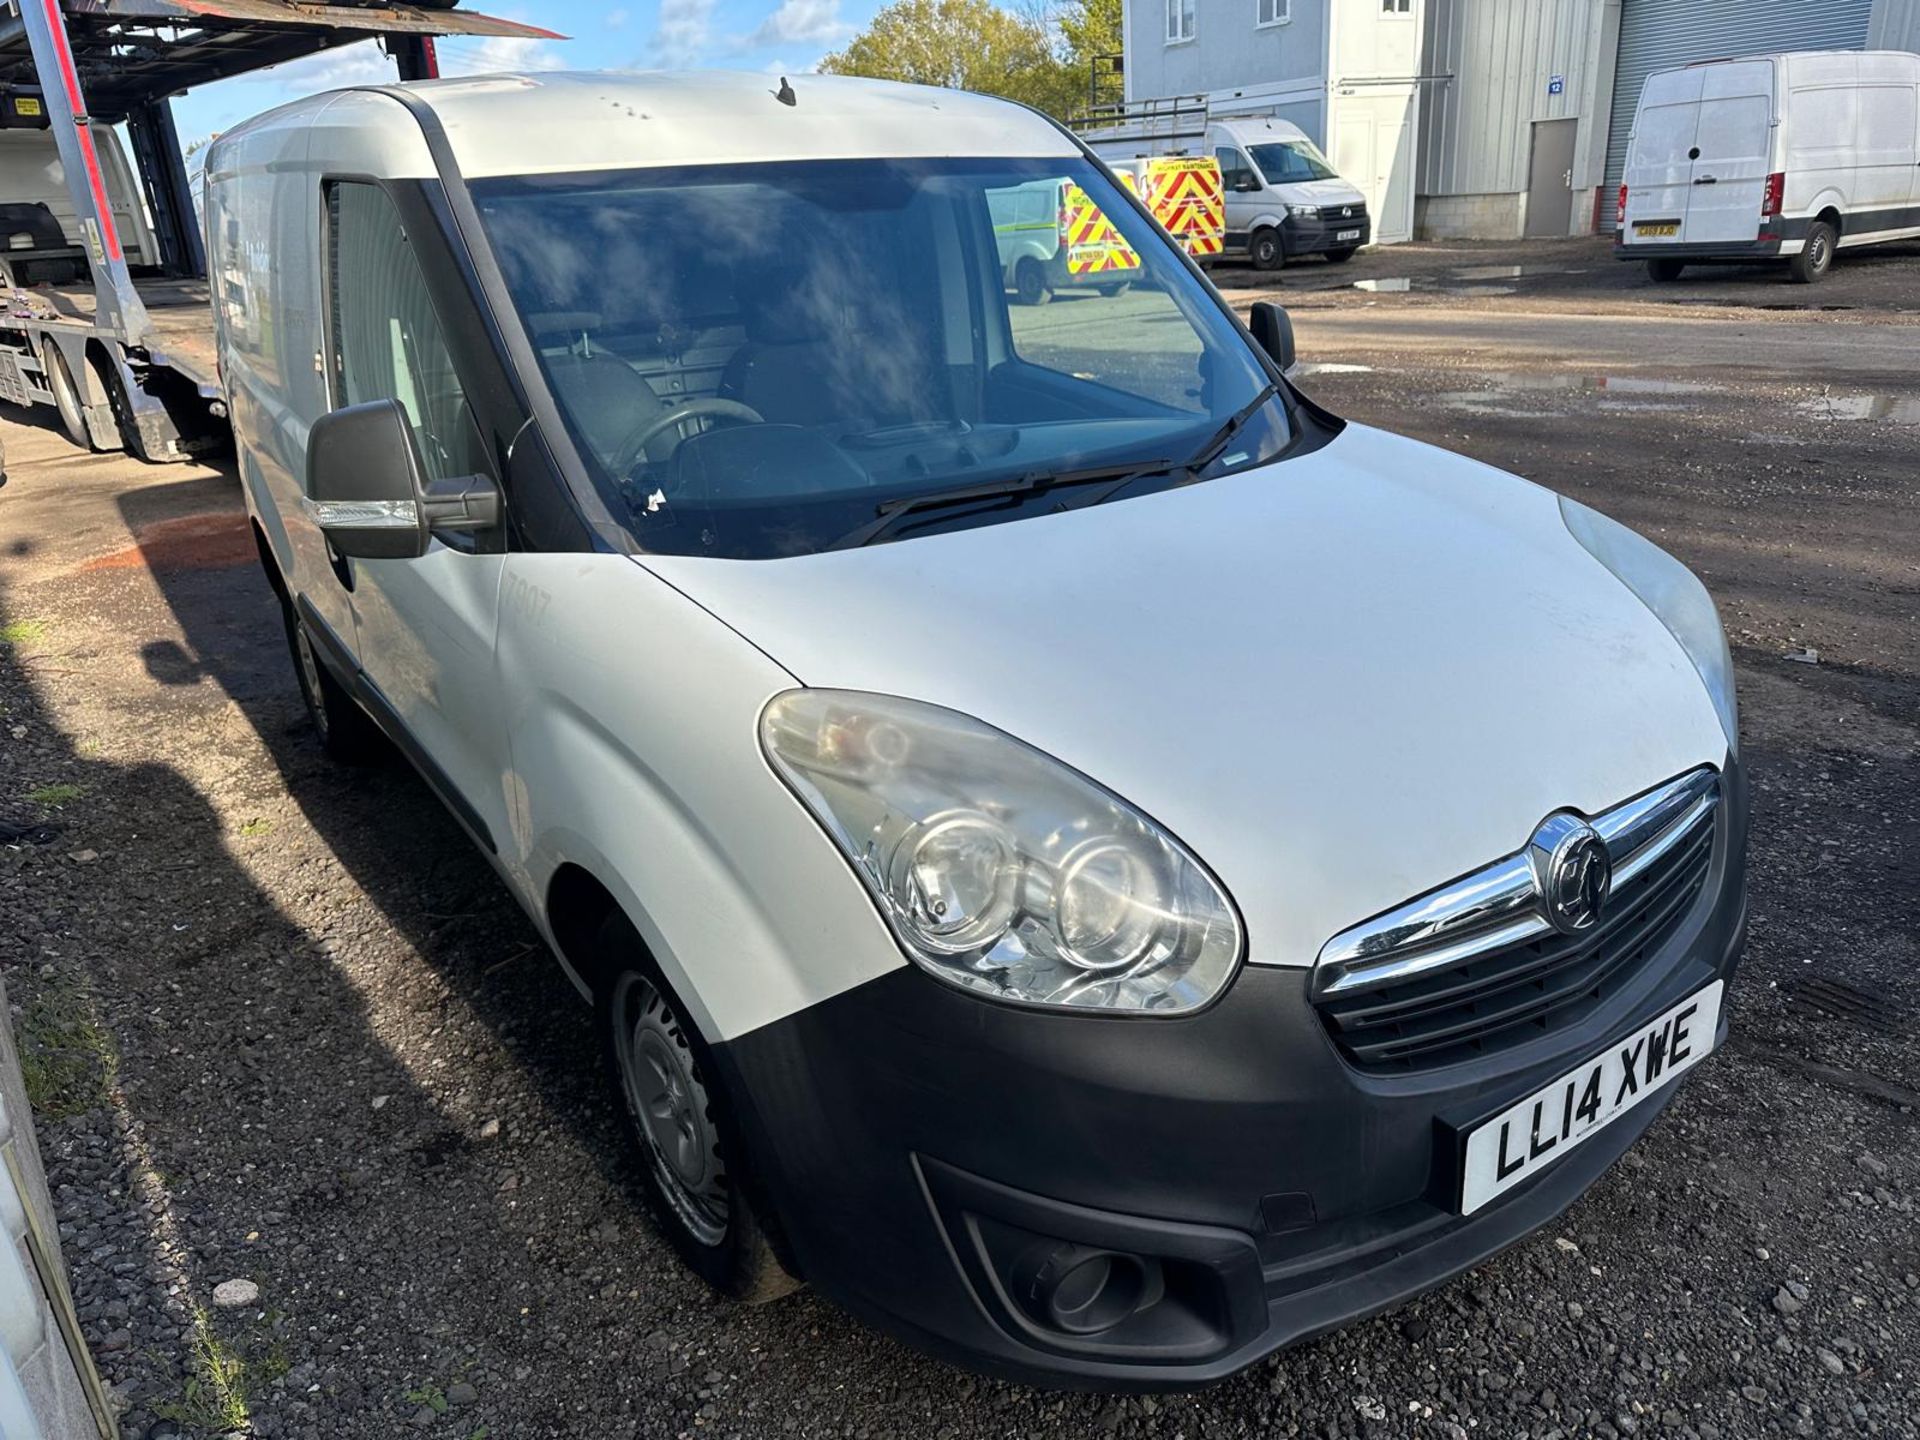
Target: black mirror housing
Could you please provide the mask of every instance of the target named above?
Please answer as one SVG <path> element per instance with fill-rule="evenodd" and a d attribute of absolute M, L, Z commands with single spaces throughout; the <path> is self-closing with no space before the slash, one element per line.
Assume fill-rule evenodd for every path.
<path fill-rule="evenodd" d="M 363 559 L 413 559 L 425 553 L 434 527 L 465 531 L 490 528 L 500 521 L 500 494 L 490 477 L 470 476 L 428 482 L 405 407 L 396 399 L 382 399 L 336 409 L 315 421 L 308 436 L 305 510 L 340 554 Z"/>
<path fill-rule="evenodd" d="M 1273 302 L 1261 301 L 1253 304 L 1250 311 L 1249 328 L 1254 340 L 1283 373 L 1290 371 L 1296 362 L 1296 349 L 1292 322 L 1285 308 Z"/>

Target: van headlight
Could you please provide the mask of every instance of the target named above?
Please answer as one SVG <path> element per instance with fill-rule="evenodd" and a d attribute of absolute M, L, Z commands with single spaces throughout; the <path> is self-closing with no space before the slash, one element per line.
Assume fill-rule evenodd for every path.
<path fill-rule="evenodd" d="M 1240 959 L 1243 932 L 1229 898 L 1193 855 L 1149 818 L 1045 754 L 963 714 L 906 699 L 855 692 L 795 689 L 773 698 L 762 715 L 761 736 L 769 761 L 849 858 L 910 959 L 943 981 L 1005 1001 L 1114 1012 L 1184 1013 L 1204 1005 L 1225 987 Z"/>
<path fill-rule="evenodd" d="M 1730 752 L 1738 753 L 1737 701 L 1730 651 L 1713 600 L 1703 583 L 1680 562 L 1635 531 L 1580 503 L 1561 495 L 1559 502 L 1564 521 L 1574 538 L 1646 605 L 1673 635 L 1694 664 L 1708 690 L 1725 732 Z"/>

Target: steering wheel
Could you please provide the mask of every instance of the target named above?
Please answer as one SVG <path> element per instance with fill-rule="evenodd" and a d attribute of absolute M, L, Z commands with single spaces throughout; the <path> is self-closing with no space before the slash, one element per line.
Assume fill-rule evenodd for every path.
<path fill-rule="evenodd" d="M 743 403 L 721 398 L 694 398 L 672 407 L 664 412 L 642 419 L 616 449 L 609 467 L 615 475 L 626 475 L 637 462 L 650 441 L 663 432 L 688 420 L 703 417 L 731 419 L 745 423 L 765 423 L 761 414 Z"/>

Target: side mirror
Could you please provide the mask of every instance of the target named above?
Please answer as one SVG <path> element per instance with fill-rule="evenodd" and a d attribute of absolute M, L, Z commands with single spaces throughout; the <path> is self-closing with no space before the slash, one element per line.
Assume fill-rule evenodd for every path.
<path fill-rule="evenodd" d="M 1259 181 L 1249 174 L 1243 173 L 1235 177 L 1231 188 L 1238 193 L 1252 193 L 1261 189 Z"/>
<path fill-rule="evenodd" d="M 1289 372 L 1296 363 L 1295 337 L 1290 317 L 1284 306 L 1271 302 L 1263 301 L 1254 303 L 1250 310 L 1249 328 L 1254 340 L 1283 373 Z"/>
<path fill-rule="evenodd" d="M 483 530 L 500 523 L 500 493 L 493 479 L 478 475 L 428 482 L 404 405 L 395 399 L 383 399 L 337 409 L 317 419 L 308 436 L 305 511 L 341 555 L 367 559 L 410 559 L 424 554 L 433 530 Z"/>

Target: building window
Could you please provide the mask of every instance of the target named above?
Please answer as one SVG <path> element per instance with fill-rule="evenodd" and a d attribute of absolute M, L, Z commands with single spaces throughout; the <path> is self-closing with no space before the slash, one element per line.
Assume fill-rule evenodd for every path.
<path fill-rule="evenodd" d="M 1290 0 L 1256 0 L 1256 26 L 1263 27 L 1284 24 L 1290 19 Z"/>
<path fill-rule="evenodd" d="M 1382 0 L 1381 7 L 1382 15 L 1399 16 L 1409 16 L 1412 12 L 1412 0 Z"/>
<path fill-rule="evenodd" d="M 1193 40 L 1195 33 L 1197 0 L 1166 0 L 1166 41 L 1170 44 Z"/>

